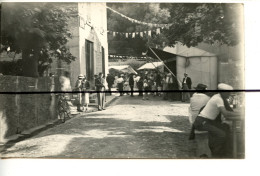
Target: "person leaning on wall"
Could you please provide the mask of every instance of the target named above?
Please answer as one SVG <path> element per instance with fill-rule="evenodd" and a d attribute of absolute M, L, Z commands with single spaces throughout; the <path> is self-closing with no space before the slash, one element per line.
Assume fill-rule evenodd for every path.
<path fill-rule="evenodd" d="M 189 116 L 189 120 L 192 128 L 190 134 L 189 139 L 192 140 L 195 138 L 195 128 L 193 124 L 196 118 L 199 114 L 200 112 L 205 106 L 210 99 L 210 97 L 204 91 L 208 90 L 207 89 L 207 86 L 203 84 L 200 83 L 195 87 L 194 88 L 196 91 L 190 99 Z"/>

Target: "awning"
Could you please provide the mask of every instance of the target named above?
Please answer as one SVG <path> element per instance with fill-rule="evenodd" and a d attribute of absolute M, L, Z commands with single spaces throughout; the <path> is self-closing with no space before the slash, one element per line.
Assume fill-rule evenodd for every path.
<path fill-rule="evenodd" d="M 132 73 L 137 74 L 137 72 L 129 65 L 121 65 L 119 66 L 109 66 L 109 69 L 113 69 L 123 72 Z"/>
<path fill-rule="evenodd" d="M 140 70 L 145 70 L 148 69 L 146 70 L 155 69 L 164 65 L 163 62 L 153 62 L 151 63 L 147 63 L 142 66 L 139 68 L 137 69 Z"/>
<path fill-rule="evenodd" d="M 165 61 L 169 59 L 174 59 L 172 58 L 176 59 L 176 54 L 170 53 L 159 49 L 153 48 L 149 49 L 148 50 L 148 51 L 146 55 L 150 57 L 155 58 L 157 59 L 156 55 L 163 61 Z M 153 49 L 154 53 L 152 51 Z"/>
<path fill-rule="evenodd" d="M 170 47 L 168 46 L 163 49 L 164 52 L 167 52 L 175 54 L 180 56 L 187 57 L 209 57 L 216 56 L 216 54 L 208 52 L 204 50 L 194 47 L 192 47 L 188 48 L 188 47 L 184 45 L 179 42 L 174 46 L 176 47 Z"/>

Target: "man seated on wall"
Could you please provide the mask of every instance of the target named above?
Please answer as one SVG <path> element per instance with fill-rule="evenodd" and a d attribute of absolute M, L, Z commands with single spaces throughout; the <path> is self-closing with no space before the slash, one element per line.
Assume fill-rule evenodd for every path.
<path fill-rule="evenodd" d="M 207 86 L 203 84 L 199 83 L 196 88 L 195 86 L 194 89 L 197 90 L 197 92 L 193 94 L 193 95 L 190 100 L 190 106 L 189 108 L 190 112 L 190 116 L 189 120 L 192 125 L 195 120 L 195 119 L 198 115 L 202 107 L 204 107 L 207 103 L 209 101 L 210 97 L 203 92 L 203 91 L 207 90 Z"/>
<path fill-rule="evenodd" d="M 193 95 L 190 100 L 189 115 L 189 119 L 190 123 L 192 126 L 190 135 L 189 139 L 191 140 L 195 138 L 195 129 L 193 124 L 195 120 L 195 119 L 198 115 L 202 108 L 206 105 L 210 98 L 210 97 L 203 92 L 203 91 L 207 90 L 207 86 L 203 84 L 199 83 L 196 88 L 195 86 L 194 89 L 197 90 L 197 92 L 193 94 Z"/>
<path fill-rule="evenodd" d="M 217 89 L 221 91 L 213 96 L 212 96 L 204 108 L 199 114 L 196 118 L 194 124 L 195 129 L 202 131 L 208 131 L 208 144 L 213 158 L 230 158 L 230 130 L 229 126 L 221 121 L 216 120 L 219 115 L 223 115 L 227 119 L 231 119 L 229 120 L 236 119 L 241 120 L 244 116 L 244 112 L 234 112 L 228 103 L 227 99 L 228 99 L 233 88 L 232 86 L 220 82 Z"/>

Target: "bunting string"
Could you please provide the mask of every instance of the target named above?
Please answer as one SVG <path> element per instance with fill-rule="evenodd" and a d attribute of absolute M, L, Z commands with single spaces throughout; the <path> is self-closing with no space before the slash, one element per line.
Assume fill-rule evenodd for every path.
<path fill-rule="evenodd" d="M 126 38 L 136 38 L 138 36 L 142 38 L 146 36 L 152 37 L 152 33 L 156 33 L 154 34 L 159 35 L 161 33 L 161 29 L 160 28 L 156 28 L 158 29 L 145 31 L 131 32 L 121 32 L 113 31 L 109 30 L 107 31 L 108 33 L 113 35 L 113 37 L 115 37 L 119 35 L 120 36 L 122 36 Z"/>
<path fill-rule="evenodd" d="M 107 6 L 107 10 L 108 9 L 124 18 L 132 22 L 133 23 L 135 23 L 149 26 L 150 27 L 166 28 L 169 28 L 172 24 L 173 26 L 173 23 L 165 24 L 158 24 L 143 22 L 129 17 L 124 15 L 124 14 L 121 13 Z"/>
<path fill-rule="evenodd" d="M 135 38 L 138 36 L 142 38 L 146 36 L 152 37 L 152 33 L 154 33 L 158 36 L 161 32 L 161 28 L 167 28 L 173 24 L 156 24 L 143 22 L 133 19 L 122 14 L 116 11 L 109 7 L 106 7 L 109 9 L 125 18 L 126 18 L 131 21 L 136 23 L 141 24 L 147 25 L 151 27 L 158 27 L 155 29 L 146 31 L 130 32 L 120 32 L 108 30 L 107 31 L 102 27 L 98 27 L 93 24 L 92 25 L 91 19 L 89 16 L 85 16 L 81 14 L 78 14 L 79 18 L 80 26 L 81 28 L 85 29 L 86 24 L 87 25 L 91 27 L 103 35 L 105 31 L 106 32 L 109 33 L 113 35 L 113 37 L 115 37 L 119 35 L 124 37 L 127 38 Z"/>

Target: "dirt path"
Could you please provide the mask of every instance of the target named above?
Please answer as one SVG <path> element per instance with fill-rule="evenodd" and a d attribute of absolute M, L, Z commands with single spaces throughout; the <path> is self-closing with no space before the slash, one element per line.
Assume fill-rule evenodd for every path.
<path fill-rule="evenodd" d="M 80 116 L 41 133 L 29 139 L 17 143 L 1 153 L 2 157 L 26 157 L 61 158 L 170 158 L 195 158 L 195 147 L 194 142 L 188 140 L 190 126 L 188 120 L 188 114 L 187 110 L 188 104 L 184 104 L 179 102 L 174 102 L 162 101 L 160 97 L 151 97 L 151 99 L 143 101 L 139 96 L 134 97 L 124 96 L 119 98 L 104 111 L 100 111 Z"/>

